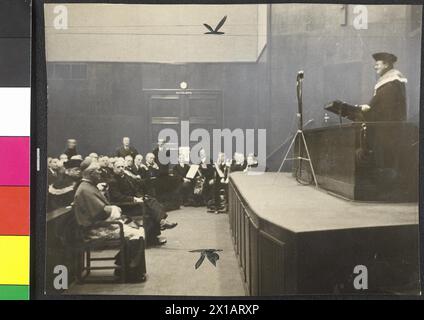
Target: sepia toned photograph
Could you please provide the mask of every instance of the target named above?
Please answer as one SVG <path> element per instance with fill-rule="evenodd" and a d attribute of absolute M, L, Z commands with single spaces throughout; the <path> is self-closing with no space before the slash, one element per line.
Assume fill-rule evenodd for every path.
<path fill-rule="evenodd" d="M 416 296 L 421 294 L 419 224 L 419 132 L 422 5 L 266 3 L 256 4 L 123 4 L 50 2 L 44 5 L 45 45 L 47 80 L 47 159 L 46 210 L 45 294 L 61 296 L 104 295 L 226 297 L 305 295 L 399 295 Z"/>

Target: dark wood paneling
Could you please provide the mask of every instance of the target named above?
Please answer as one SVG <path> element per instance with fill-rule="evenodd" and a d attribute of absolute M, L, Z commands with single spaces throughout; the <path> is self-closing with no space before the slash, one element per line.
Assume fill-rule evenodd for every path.
<path fill-rule="evenodd" d="M 249 241 L 250 243 L 250 259 L 248 262 L 250 266 L 250 295 L 255 296 L 259 295 L 259 254 L 258 239 L 259 235 L 258 226 L 250 221 L 249 227 L 250 231 L 249 233 L 250 235 Z"/>
<path fill-rule="evenodd" d="M 381 227 L 349 228 L 338 230 L 320 230 L 312 232 L 295 232 L 269 222 L 253 212 L 235 184 L 230 178 L 229 193 L 229 219 L 236 252 L 241 267 L 245 275 L 244 280 L 249 295 L 268 296 L 290 294 L 369 293 L 418 293 L 419 278 L 418 259 L 418 225 L 397 225 Z M 352 268 L 358 264 L 366 265 L 369 270 L 369 282 L 370 286 L 368 291 L 358 291 L 353 288 Z"/>
<path fill-rule="evenodd" d="M 375 122 L 363 124 L 353 123 L 309 130 L 305 130 L 305 137 L 319 185 L 323 188 L 353 200 L 393 202 L 415 202 L 418 198 L 418 129 L 414 124 L 403 122 Z M 312 181 L 311 171 L 307 162 L 302 160 L 302 172 L 298 171 L 299 161 L 294 161 L 294 173 L 307 181 Z M 301 155 L 306 157 L 305 147 L 302 147 Z M 299 150 L 295 147 L 295 155 L 299 154 Z"/>
<path fill-rule="evenodd" d="M 285 244 L 277 239 L 259 230 L 259 295 L 264 296 L 269 296 L 282 294 L 286 293 L 285 280 L 287 273 L 285 266 L 286 261 L 285 252 Z"/>

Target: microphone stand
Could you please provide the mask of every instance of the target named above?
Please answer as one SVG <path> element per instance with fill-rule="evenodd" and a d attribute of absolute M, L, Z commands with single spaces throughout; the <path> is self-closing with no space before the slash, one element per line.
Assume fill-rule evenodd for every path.
<path fill-rule="evenodd" d="M 307 145 L 305 137 L 303 131 L 303 91 L 302 93 L 303 85 L 304 71 L 299 71 L 297 75 L 297 90 L 298 110 L 297 114 L 298 120 L 298 129 L 292 140 L 290 145 L 288 149 L 278 170 L 280 173 L 285 161 L 293 160 L 298 160 L 298 169 L 301 173 L 302 167 L 302 160 L 306 161 L 309 163 L 315 185 L 318 189 L 318 184 L 313 166 Z M 293 158 L 288 158 L 289 153 L 296 141 L 297 141 L 298 145 L 298 153 L 294 152 L 295 153 Z M 306 153 L 306 157 L 303 156 L 302 145 L 305 149 Z M 300 177 L 296 175 L 296 180 L 300 183 L 301 174 L 300 173 Z"/>

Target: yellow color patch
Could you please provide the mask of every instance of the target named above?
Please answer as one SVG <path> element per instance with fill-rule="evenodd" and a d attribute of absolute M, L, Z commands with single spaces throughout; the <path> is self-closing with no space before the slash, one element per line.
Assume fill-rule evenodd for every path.
<path fill-rule="evenodd" d="M 30 270 L 29 260 L 30 240 L 29 236 L 0 236 L 0 284 L 29 285 L 29 268 Z"/>

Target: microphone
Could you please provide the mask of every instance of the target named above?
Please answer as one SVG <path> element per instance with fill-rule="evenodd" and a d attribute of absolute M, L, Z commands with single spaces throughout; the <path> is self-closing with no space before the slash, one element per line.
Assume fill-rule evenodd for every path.
<path fill-rule="evenodd" d="M 304 72 L 305 71 L 301 70 L 297 73 L 297 81 L 299 81 L 299 80 L 304 78 Z"/>

